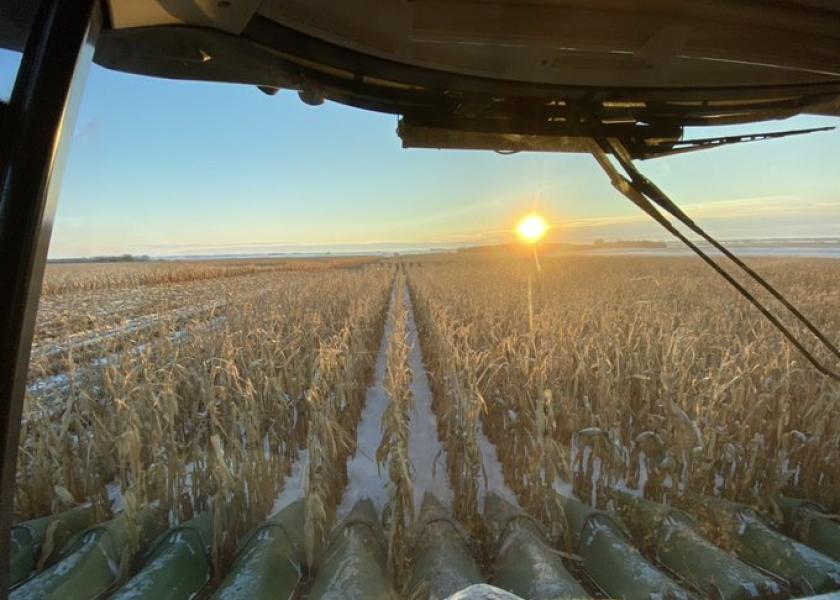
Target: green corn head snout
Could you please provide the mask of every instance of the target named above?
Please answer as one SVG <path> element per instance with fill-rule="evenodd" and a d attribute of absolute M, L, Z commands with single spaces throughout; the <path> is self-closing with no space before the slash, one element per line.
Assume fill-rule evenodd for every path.
<path fill-rule="evenodd" d="M 409 580 L 407 597 L 414 599 L 437 598 L 444 598 L 472 585 L 484 581 L 479 568 L 475 561 L 466 535 L 433 494 L 426 491 L 418 518 L 413 555 L 413 569 Z"/>
<path fill-rule="evenodd" d="M 835 560 L 840 561 L 840 523 L 835 515 L 830 515 L 826 509 L 817 503 L 795 498 L 781 497 L 776 500 L 784 519 L 784 531 L 789 535 Z"/>
<path fill-rule="evenodd" d="M 690 496 L 682 500 L 683 506 L 698 518 L 711 538 L 716 540 L 747 563 L 756 565 L 790 582 L 793 592 L 801 595 L 826 592 L 840 589 L 840 563 L 810 547 L 794 540 L 773 529 L 752 510 L 746 506 L 722 499 L 705 496 Z"/>
<path fill-rule="evenodd" d="M 550 507 L 552 520 L 559 523 L 566 523 L 572 536 L 576 552 L 583 558 L 582 566 L 593 582 L 611 597 L 627 600 L 648 600 L 652 598 L 685 600 L 693 597 L 645 559 L 637 549 L 630 544 L 622 528 L 606 513 L 590 507 L 575 499 L 557 494 L 557 505 Z"/>
<path fill-rule="evenodd" d="M 288 600 L 294 596 L 303 574 L 303 535 L 305 508 L 303 500 L 299 500 L 280 511 L 254 530 L 245 540 L 227 577 L 213 596 L 213 600 L 232 600 L 243 598 L 258 600 Z"/>
<path fill-rule="evenodd" d="M 374 507 L 370 500 L 361 500 L 354 507 L 349 514 L 333 531 L 331 536 L 309 595 L 309 600 L 323 600 L 335 598 L 364 598 L 368 600 L 393 600 L 397 597 L 386 571 L 387 554 L 385 537 Z"/>
<path fill-rule="evenodd" d="M 115 600 L 186 600 L 195 596 L 209 581 L 211 569 L 209 554 L 213 540 L 213 522 L 212 513 L 206 512 L 170 530 L 153 547 L 141 570 L 111 598 Z"/>
<path fill-rule="evenodd" d="M 53 515 L 16 524 L 12 529 L 10 569 L 10 586 L 14 587 L 30 576 L 38 567 L 40 562 L 42 567 L 50 567 L 58 558 L 61 551 L 73 536 L 93 525 L 93 508 L 89 505 Z"/>
<path fill-rule="evenodd" d="M 14 590 L 9 597 L 13 600 L 92 600 L 104 597 L 123 581 L 137 555 L 163 528 L 159 513 L 155 510 L 140 511 L 131 522 L 124 513 L 113 520 L 86 530 L 62 555 L 61 559 L 52 566 Z"/>
<path fill-rule="evenodd" d="M 532 517 L 492 492 L 485 500 L 485 518 L 492 547 L 491 556 L 495 585 L 529 600 L 552 600 L 590 598 L 588 594 L 567 570 L 560 556 L 552 549 L 542 528 Z"/>
<path fill-rule="evenodd" d="M 694 523 L 688 515 L 677 509 L 619 492 L 614 492 L 613 497 L 620 515 L 638 544 L 645 552 L 688 584 L 706 596 L 730 600 L 747 600 L 758 597 L 766 599 L 783 598 L 788 596 L 787 590 L 776 581 L 738 560 L 700 535 Z"/>

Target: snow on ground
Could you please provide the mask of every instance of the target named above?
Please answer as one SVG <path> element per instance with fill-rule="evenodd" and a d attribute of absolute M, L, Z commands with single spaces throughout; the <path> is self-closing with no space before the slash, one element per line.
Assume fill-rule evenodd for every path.
<path fill-rule="evenodd" d="M 376 451 L 380 444 L 382 435 L 381 425 L 382 417 L 389 401 L 385 388 L 386 361 L 388 344 L 392 328 L 394 300 L 396 287 L 393 287 L 385 327 L 377 355 L 374 373 L 374 382 L 366 392 L 365 405 L 357 432 L 357 444 L 355 454 L 349 458 L 347 467 L 348 481 L 341 503 L 337 511 L 337 518 L 344 518 L 359 500 L 366 498 L 372 500 L 379 514 L 390 499 L 390 481 L 386 467 L 380 469 L 376 461 Z"/>
<path fill-rule="evenodd" d="M 74 370 L 74 376 L 72 380 L 67 372 L 57 374 L 37 379 L 27 385 L 27 391 L 35 397 L 43 397 L 47 399 L 46 408 L 27 411 L 21 419 L 25 422 L 32 419 L 45 418 L 50 418 L 64 409 L 65 399 L 61 394 L 68 393 L 73 383 L 79 386 L 94 378 L 96 370 L 106 366 L 111 363 L 119 363 L 123 358 L 123 354 L 117 353 L 111 353 L 93 359 L 86 365 L 78 365 Z M 191 331 L 195 333 L 202 331 L 213 331 L 222 328 L 228 317 L 220 316 L 212 319 L 206 324 L 176 330 L 168 337 L 172 342 L 183 343 L 187 341 Z M 133 356 L 140 356 L 154 342 L 146 342 L 137 345 L 126 352 Z M 98 391 L 98 386 L 91 384 L 93 389 Z"/>
<path fill-rule="evenodd" d="M 479 495 L 482 500 L 482 504 L 487 493 L 494 492 L 499 496 L 506 500 L 515 506 L 520 506 L 516 496 L 505 482 L 501 465 L 498 458 L 496 448 L 486 436 L 479 421 L 476 433 L 477 441 L 482 457 L 484 476 L 479 479 Z"/>
<path fill-rule="evenodd" d="M 447 455 L 437 435 L 437 422 L 431 407 L 432 394 L 423 362 L 418 334 L 410 297 L 406 293 L 406 300 L 409 310 L 408 326 L 409 341 L 411 345 L 410 364 L 412 371 L 412 392 L 414 396 L 414 408 L 410 423 L 411 431 L 409 446 L 411 461 L 414 468 L 414 505 L 419 507 L 426 489 L 433 491 L 445 505 L 452 506 L 453 492 L 449 484 L 446 466 Z M 482 502 L 488 492 L 494 492 L 514 505 L 519 506 L 516 496 L 505 482 L 495 446 L 487 438 L 479 421 L 476 433 L 482 457 L 484 474 L 479 480 L 479 492 Z"/>
<path fill-rule="evenodd" d="M 560 477 L 557 477 L 553 483 L 553 487 L 554 491 L 565 496 L 575 498 L 577 497 L 574 493 L 572 483 L 567 481 Z"/>
<path fill-rule="evenodd" d="M 299 451 L 291 472 L 284 482 L 280 493 L 276 499 L 269 515 L 274 515 L 294 502 L 305 497 L 307 482 L 307 476 L 309 469 L 309 450 L 306 448 Z"/>
<path fill-rule="evenodd" d="M 386 468 L 380 469 L 376 462 L 376 452 L 382 437 L 381 420 L 390 399 L 385 389 L 386 361 L 392 326 L 396 287 L 392 292 L 386 323 L 376 360 L 373 385 L 367 390 L 365 405 L 357 432 L 356 452 L 348 461 L 348 483 L 337 511 L 338 519 L 345 517 L 360 499 L 371 499 L 380 514 L 391 497 L 391 484 Z M 437 421 L 432 409 L 432 393 L 423 361 L 415 319 L 409 296 L 405 294 L 408 311 L 408 341 L 411 346 L 409 361 L 412 372 L 411 390 L 413 395 L 413 406 L 410 418 L 409 456 L 412 467 L 412 478 L 415 506 L 420 506 L 425 491 L 432 491 L 446 506 L 452 506 L 453 492 L 449 484 L 446 463 L 447 457 L 437 433 Z M 495 492 L 513 504 L 518 505 L 517 498 L 505 482 L 495 447 L 486 437 L 479 422 L 477 434 L 484 465 L 484 475 L 479 482 L 482 499 L 488 491 Z M 305 484 L 301 476 L 295 477 L 297 463 L 274 507 L 274 513 L 302 495 Z M 291 486 L 297 488 L 298 492 L 288 491 Z"/>
<path fill-rule="evenodd" d="M 109 500 L 111 503 L 111 509 L 113 513 L 117 513 L 123 510 L 125 503 L 122 491 L 120 486 L 117 482 L 113 482 L 106 485 L 107 492 Z"/>
<path fill-rule="evenodd" d="M 408 342 L 411 348 L 409 358 L 409 362 L 412 373 L 411 391 L 413 396 L 413 408 L 410 418 L 409 455 L 412 466 L 413 499 L 415 507 L 419 507 L 427 490 L 435 494 L 442 503 L 451 507 L 454 493 L 449 485 L 445 452 L 438 436 L 436 418 L 432 410 L 432 393 L 422 357 L 417 329 L 410 298 L 406 292 Z"/>
<path fill-rule="evenodd" d="M 630 487 L 625 479 L 620 480 L 615 487 L 618 490 L 637 497 L 644 497 L 644 488 L 648 478 L 646 458 L 644 452 L 641 452 L 638 457 L 638 463 L 639 475 L 637 488 Z"/>

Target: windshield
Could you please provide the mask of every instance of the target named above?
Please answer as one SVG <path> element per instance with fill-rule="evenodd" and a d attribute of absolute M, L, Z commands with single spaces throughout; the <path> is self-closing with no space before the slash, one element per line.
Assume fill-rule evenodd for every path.
<path fill-rule="evenodd" d="M 397 132 L 400 116 L 349 106 L 307 91 L 149 77 L 92 66 L 71 143 L 37 313 L 18 447 L 11 557 L 11 598 L 149 597 L 250 597 L 440 598 L 485 583 L 523 597 L 645 597 L 651 590 L 671 598 L 708 597 L 717 589 L 733 600 L 749 588 L 770 599 L 840 589 L 840 498 L 838 382 L 820 374 L 773 324 L 657 222 L 613 187 L 586 145 L 575 153 L 405 147 Z M 781 292 L 832 344 L 840 343 L 840 183 L 836 176 L 840 134 L 832 130 L 634 162 L 683 211 Z M 715 139 L 771 131 L 834 127 L 838 117 L 811 114 L 779 122 L 685 127 L 679 139 Z M 811 334 L 752 280 L 743 286 L 772 308 L 798 340 Z M 807 343 L 817 362 L 834 371 L 840 364 L 830 346 Z M 0 66 L 9 91 L 21 55 L 3 51 Z M 726 257 L 681 224 L 679 229 L 721 265 Z M 636 160 L 652 145 L 635 138 L 626 145 Z"/>

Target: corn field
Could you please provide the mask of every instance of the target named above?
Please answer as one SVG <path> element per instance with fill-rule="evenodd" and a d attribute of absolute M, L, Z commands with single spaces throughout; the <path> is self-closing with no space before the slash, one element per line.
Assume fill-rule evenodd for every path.
<path fill-rule="evenodd" d="M 225 534 L 217 537 L 216 557 L 221 564 L 231 558 L 237 537 L 268 513 L 292 461 L 303 447 L 312 456 L 309 501 L 327 514 L 342 483 L 337 461 L 352 449 L 353 430 L 336 425 L 343 419 L 351 424 L 367 382 L 379 338 L 390 285 L 390 270 L 375 268 L 300 273 L 288 272 L 224 279 L 223 304 L 204 295 L 202 288 L 190 289 L 195 305 L 212 299 L 217 304 L 184 314 L 161 313 L 145 327 L 124 328 L 118 323 L 90 344 L 68 345 L 62 353 L 45 351 L 42 342 L 35 345 L 21 433 L 15 510 L 20 520 L 48 514 L 91 500 L 104 518 L 114 506 L 121 507 L 128 499 L 143 505 L 157 501 L 174 523 L 214 506 Z M 62 340 L 72 339 L 78 328 L 69 323 Z M 38 330 L 55 318 L 42 312 Z M 142 286 L 132 290 L 142 295 L 148 289 Z M 38 385 L 56 379 L 57 385 Z"/>
<path fill-rule="evenodd" d="M 697 494 L 739 502 L 767 514 L 780 515 L 776 497 L 799 496 L 840 512 L 840 386 L 816 374 L 772 327 L 701 264 L 685 258 L 545 256 L 537 267 L 531 257 L 453 253 L 415 258 L 110 264 L 49 266 L 41 300 L 21 428 L 14 516 L 20 522 L 89 505 L 97 523 L 124 514 L 138 549 L 143 511 L 152 509 L 162 528 L 212 515 L 211 589 L 221 584 L 256 525 L 301 503 L 301 574 L 320 598 L 317 576 L 334 568 L 337 522 L 365 522 L 349 501 L 369 495 L 382 526 L 382 571 L 395 588 L 416 597 L 437 597 L 412 575 L 429 533 L 420 520 L 438 524 L 451 509 L 455 547 L 468 537 L 492 558 L 487 498 L 524 510 L 542 521 L 571 553 L 574 544 L 559 497 L 570 497 L 608 511 L 617 492 L 671 506 Z M 834 260 L 756 259 L 755 266 L 834 339 L 840 335 L 840 266 Z"/>
<path fill-rule="evenodd" d="M 604 489 L 640 490 L 647 498 L 666 502 L 686 492 L 705 493 L 756 504 L 782 491 L 795 492 L 840 509 L 840 470 L 836 467 L 840 448 L 840 386 L 816 374 L 768 323 L 700 264 L 683 258 L 556 258 L 542 259 L 542 273 L 533 272 L 533 261 L 471 259 L 430 261 L 410 270 L 410 280 L 440 409 L 450 415 L 444 437 L 463 454 L 450 473 L 462 495 L 457 505 L 468 520 L 476 511 L 475 483 L 480 467 L 473 437 L 478 420 L 500 452 L 506 479 L 526 506 L 539 512 L 549 489 L 568 489 L 595 505 L 605 500 Z M 759 267 L 836 340 L 840 327 L 838 279 L 840 268 L 832 260 L 759 260 Z M 534 278 L 529 308 L 528 277 Z"/>

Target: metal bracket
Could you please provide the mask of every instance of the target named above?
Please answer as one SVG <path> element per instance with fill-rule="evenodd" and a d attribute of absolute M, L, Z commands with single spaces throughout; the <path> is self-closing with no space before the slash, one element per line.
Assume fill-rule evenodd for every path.
<path fill-rule="evenodd" d="M 94 0 L 42 0 L 33 23 L 9 104 L 4 109 L 4 130 L 0 179 L 0 366 L 0 446 L 3 452 L 0 467 L 0 600 L 7 598 L 8 582 L 10 530 L 13 508 L 20 425 L 28 366 L 38 301 L 59 188 L 78 109 L 82 89 L 93 54 L 95 40 L 102 24 L 101 6 Z"/>

